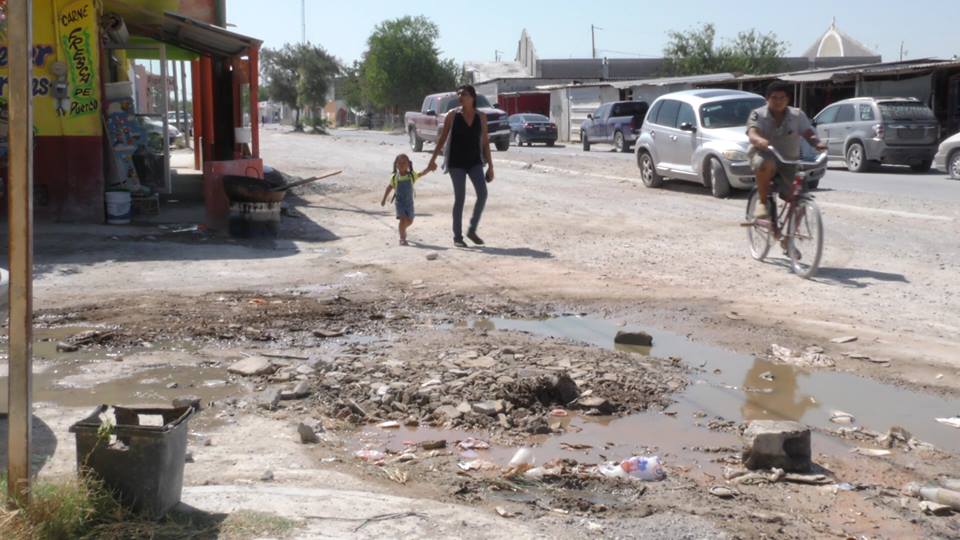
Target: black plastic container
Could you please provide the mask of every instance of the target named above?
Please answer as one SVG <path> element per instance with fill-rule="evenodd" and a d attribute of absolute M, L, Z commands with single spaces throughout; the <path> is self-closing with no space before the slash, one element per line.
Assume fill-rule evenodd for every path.
<path fill-rule="evenodd" d="M 79 471 L 88 471 L 103 481 L 106 487 L 116 493 L 124 505 L 149 516 L 157 518 L 162 517 L 180 501 L 182 488 L 189 418 L 195 413 L 194 407 L 172 408 L 134 408 L 114 407 L 116 423 L 111 432 L 120 444 L 113 444 L 100 437 L 101 421 L 100 415 L 109 409 L 109 405 L 100 405 L 90 416 L 72 425 L 69 431 L 76 434 L 77 462 Z M 162 417 L 162 425 L 141 425 L 141 415 Z"/>

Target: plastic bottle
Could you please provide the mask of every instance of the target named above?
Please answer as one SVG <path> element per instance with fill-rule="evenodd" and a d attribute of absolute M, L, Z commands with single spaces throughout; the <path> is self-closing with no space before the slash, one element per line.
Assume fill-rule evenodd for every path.
<path fill-rule="evenodd" d="M 519 449 L 511 459 L 508 465 L 510 467 L 516 467 L 522 465 L 534 466 L 535 462 L 535 458 L 532 449 L 524 447 Z"/>
<path fill-rule="evenodd" d="M 621 462 L 620 466 L 626 474 L 635 479 L 646 481 L 657 481 L 665 479 L 666 475 L 658 456 L 635 456 Z"/>
<path fill-rule="evenodd" d="M 926 500 L 951 507 L 954 511 L 960 511 L 960 492 L 938 487 L 923 487 L 919 488 L 919 496 Z"/>

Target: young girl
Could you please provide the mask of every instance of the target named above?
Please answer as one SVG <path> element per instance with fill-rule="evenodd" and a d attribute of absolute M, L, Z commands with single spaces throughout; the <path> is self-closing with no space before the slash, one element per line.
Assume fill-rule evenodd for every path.
<path fill-rule="evenodd" d="M 394 159 L 393 174 L 389 184 L 386 189 L 381 202 L 381 206 L 385 206 L 387 198 L 394 189 L 396 191 L 395 198 L 396 215 L 399 222 L 399 245 L 404 246 L 408 245 L 406 238 L 406 231 L 412 225 L 415 216 L 414 205 L 414 183 L 422 176 L 429 173 L 430 169 L 426 169 L 418 174 L 413 169 L 412 162 L 406 154 L 400 154 Z"/>

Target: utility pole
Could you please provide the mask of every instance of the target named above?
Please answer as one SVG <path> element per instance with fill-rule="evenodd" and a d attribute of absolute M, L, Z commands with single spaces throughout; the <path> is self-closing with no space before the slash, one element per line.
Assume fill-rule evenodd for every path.
<path fill-rule="evenodd" d="M 8 248 L 10 279 L 9 285 L 8 368 L 7 498 L 12 508 L 23 507 L 30 503 L 31 477 L 32 397 L 32 349 L 33 327 L 32 315 L 33 211 L 32 189 L 33 181 L 33 129 L 32 70 L 31 53 L 33 40 L 32 29 L 32 0 L 6 0 L 8 59 L 8 183 Z"/>
<path fill-rule="evenodd" d="M 502 51 L 495 49 L 495 62 L 500 62 L 502 58 L 503 51 Z"/>
<path fill-rule="evenodd" d="M 306 34 L 306 0 L 301 0 L 301 11 L 302 33 L 301 42 L 305 45 L 307 41 Z"/>
<path fill-rule="evenodd" d="M 597 58 L 596 54 L 595 33 L 596 30 L 603 30 L 603 29 L 592 24 L 591 25 L 591 30 L 592 52 L 592 58 L 595 59 Z"/>
<path fill-rule="evenodd" d="M 900 48 L 900 53 L 899 55 L 900 61 L 903 61 L 905 52 L 904 49 L 904 45 L 905 45 L 904 41 L 901 41 Z"/>

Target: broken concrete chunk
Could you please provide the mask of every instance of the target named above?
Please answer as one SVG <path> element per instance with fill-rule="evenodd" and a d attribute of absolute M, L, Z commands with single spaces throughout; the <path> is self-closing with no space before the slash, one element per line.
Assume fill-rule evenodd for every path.
<path fill-rule="evenodd" d="M 301 399 L 307 397 L 310 393 L 309 384 L 305 381 L 300 381 L 291 389 L 282 391 L 280 396 L 282 400 L 288 400 Z"/>
<path fill-rule="evenodd" d="M 434 261 L 438 259 L 439 255 L 436 253 L 431 253 L 426 255 L 426 259 L 429 261 Z"/>
<path fill-rule="evenodd" d="M 495 416 L 503 411 L 502 402 L 498 404 L 496 401 L 489 401 L 477 402 L 472 404 L 472 410 L 479 414 L 489 416 Z"/>
<path fill-rule="evenodd" d="M 257 395 L 257 404 L 259 408 L 270 410 L 276 409 L 281 399 L 281 393 L 279 389 L 267 389 Z"/>
<path fill-rule="evenodd" d="M 618 331 L 615 337 L 614 342 L 618 344 L 650 347 L 653 343 L 653 339 L 651 335 L 645 332 L 639 331 L 632 332 L 622 331 Z"/>
<path fill-rule="evenodd" d="M 434 411 L 436 415 L 450 419 L 456 419 L 460 417 L 463 413 L 457 408 L 452 406 L 446 405 L 438 408 Z"/>
<path fill-rule="evenodd" d="M 270 374 L 276 371 L 277 367 L 272 363 L 270 359 L 263 357 L 249 357 L 235 363 L 228 368 L 229 373 L 237 374 L 243 376 L 254 376 Z"/>
<path fill-rule="evenodd" d="M 320 442 L 320 440 L 314 429 L 305 423 L 301 422 L 298 426 L 297 430 L 301 440 L 301 443 L 306 444 L 314 444 Z"/>
<path fill-rule="evenodd" d="M 744 434 L 744 448 L 742 456 L 744 465 L 750 470 L 778 468 L 791 472 L 807 472 L 811 465 L 811 434 L 809 428 L 797 422 L 789 421 L 757 420 L 750 423 Z"/>

